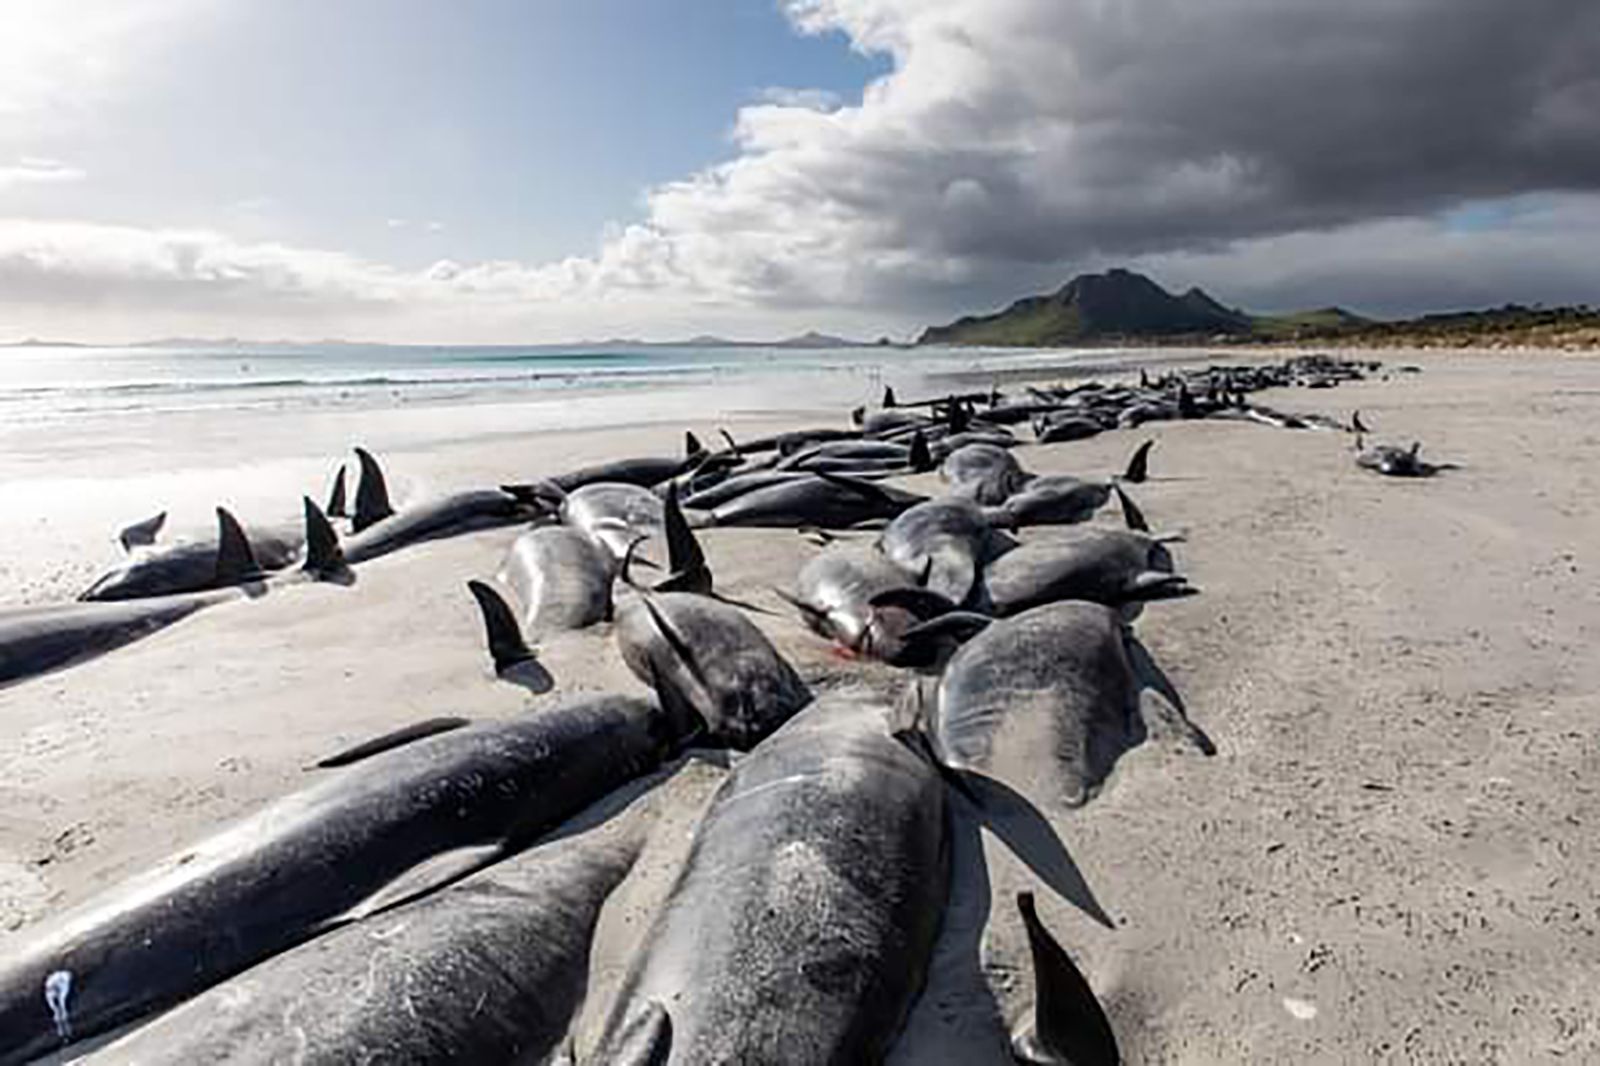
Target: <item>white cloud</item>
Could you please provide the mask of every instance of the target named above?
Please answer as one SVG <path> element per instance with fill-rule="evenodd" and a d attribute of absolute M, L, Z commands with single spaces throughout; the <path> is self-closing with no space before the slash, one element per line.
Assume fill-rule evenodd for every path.
<path fill-rule="evenodd" d="M 1241 303 L 1334 299 L 1385 311 L 1519 291 L 1535 280 L 1553 295 L 1595 287 L 1597 269 L 1581 243 L 1595 231 L 1600 175 L 1600 7 L 1591 0 L 1207 0 L 785 0 L 783 8 L 801 33 L 841 33 L 857 51 L 889 55 L 893 68 L 850 104 L 807 90 L 770 90 L 735 116 L 735 158 L 649 191 L 642 220 L 609 228 L 594 254 L 541 265 L 446 260 L 407 272 L 340 253 L 242 241 L 219 232 L 0 221 L 0 299 L 6 307 L 121 307 L 199 314 L 224 309 L 262 321 L 322 316 L 358 330 L 506 331 L 508 337 L 668 331 L 675 322 L 796 321 L 842 329 L 850 322 L 904 328 L 1058 284 L 1072 270 L 1127 260 Z M 74 39 L 24 47 L 34 72 L 86 41 L 83 53 L 114 67 L 124 60 L 104 42 L 138 36 L 118 23 L 118 10 L 165 11 L 208 0 L 90 1 L 91 17 Z M 1532 209 L 1466 229 L 1440 221 L 1462 206 L 1521 197 Z M 25 96 L 14 73 L 0 73 L 0 110 Z M 390 219 L 387 224 L 437 232 L 438 223 Z"/>
<path fill-rule="evenodd" d="M 36 157 L 22 157 L 16 163 L 9 165 L 0 164 L 0 193 L 14 186 L 29 185 L 75 183 L 84 180 L 87 175 L 82 169 L 54 160 Z"/>
<path fill-rule="evenodd" d="M 836 93 L 829 90 L 810 88 L 769 87 L 761 91 L 760 102 L 786 108 L 794 108 L 824 112 L 834 111 L 843 105 L 843 99 Z"/>
<path fill-rule="evenodd" d="M 201 9 L 214 6 L 217 0 L 0 0 L 0 114 L 10 126 L 49 128 L 99 100 L 127 79 L 156 46 L 172 44 L 176 32 L 191 24 Z"/>

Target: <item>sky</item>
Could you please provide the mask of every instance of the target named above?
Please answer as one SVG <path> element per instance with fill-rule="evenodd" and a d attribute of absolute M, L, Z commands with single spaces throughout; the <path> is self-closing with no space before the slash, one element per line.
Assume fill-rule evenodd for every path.
<path fill-rule="evenodd" d="M 1340 304 L 1381 316 L 1513 302 L 1600 303 L 1600 3 L 1587 0 L 659 0 L 0 0 L 0 340 L 34 336 L 109 343 L 177 335 L 447 343 L 533 343 L 616 337 L 777 336 L 812 328 L 864 337 L 911 337 L 923 326 L 1056 288 L 1076 272 L 1128 265 L 1175 289 L 1199 283 L 1225 302 L 1262 311 Z"/>

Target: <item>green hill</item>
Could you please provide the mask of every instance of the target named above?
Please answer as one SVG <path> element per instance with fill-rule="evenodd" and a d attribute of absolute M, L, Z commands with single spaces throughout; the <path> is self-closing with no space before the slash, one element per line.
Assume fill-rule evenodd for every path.
<path fill-rule="evenodd" d="M 995 314 L 966 317 L 948 325 L 926 329 L 917 343 L 921 344 L 1016 346 L 1057 346 L 1132 339 L 1166 338 L 1170 339 L 1249 335 L 1253 330 L 1252 319 L 1242 312 L 1227 308 L 1197 288 L 1176 297 L 1145 276 L 1120 268 L 1101 274 L 1079 275 L 1054 294 L 1028 297 Z"/>
<path fill-rule="evenodd" d="M 1329 307 L 1309 311 L 1280 315 L 1254 316 L 1252 320 L 1253 334 L 1264 340 L 1292 340 L 1312 337 L 1325 338 L 1355 333 L 1373 324 L 1371 320 L 1338 307 Z"/>

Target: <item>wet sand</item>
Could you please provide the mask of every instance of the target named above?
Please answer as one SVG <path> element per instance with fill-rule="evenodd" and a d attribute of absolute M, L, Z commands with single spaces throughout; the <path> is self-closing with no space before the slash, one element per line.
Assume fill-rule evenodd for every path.
<path fill-rule="evenodd" d="M 1051 823 L 1115 928 L 1109 931 L 1056 895 L 956 803 L 958 876 L 933 977 L 893 1058 L 900 1063 L 1000 1062 L 1002 1032 L 1032 997 L 1015 891 L 1038 889 L 1041 915 L 1078 961 L 1106 1004 L 1129 1062 L 1588 1061 L 1600 1054 L 1600 842 L 1600 727 L 1595 718 L 1600 600 L 1591 554 L 1600 532 L 1600 361 L 1526 354 L 1400 356 L 1426 370 L 1329 390 L 1260 393 L 1274 407 L 1362 416 L 1385 441 L 1423 440 L 1425 455 L 1462 466 L 1428 482 L 1383 479 L 1354 467 L 1346 438 L 1226 422 L 1165 424 L 1017 453 L 1036 472 L 1112 473 L 1144 436 L 1157 439 L 1152 478 L 1136 495 L 1157 531 L 1186 533 L 1174 554 L 1203 596 L 1148 608 L 1137 629 L 1219 751 L 1210 759 L 1158 738 L 1124 757 L 1101 796 L 1081 811 L 1053 813 Z M 363 565 L 354 588 L 300 587 L 213 609 L 103 658 L 0 691 L 0 944 L 28 923 L 81 900 L 306 780 L 308 764 L 353 742 L 427 716 L 516 716 L 541 698 L 493 679 L 466 579 L 495 573 L 515 529 L 427 544 Z M 682 421 L 599 432 L 505 433 L 387 454 L 395 479 L 419 492 L 495 484 L 601 457 L 677 450 Z M 113 558 L 110 524 L 159 509 L 118 500 L 61 517 L 6 512 L 4 603 L 73 591 Z M 716 767 L 697 769 L 678 816 L 610 909 L 597 948 L 591 1017 L 671 881 Z M 702 540 L 724 591 L 769 607 L 816 547 L 783 530 L 710 530 Z M 540 656 L 564 691 L 639 690 L 603 628 L 544 642 Z M 861 679 L 895 693 L 901 675 L 841 659 L 787 613 L 755 619 L 816 687 Z M 710 408 L 688 424 L 708 438 L 720 422 L 750 436 L 783 425 L 844 421 L 844 407 L 757 415 Z M 334 463 L 288 449 L 275 471 L 291 514 L 300 490 L 322 496 Z M 936 476 L 902 481 L 931 492 Z"/>

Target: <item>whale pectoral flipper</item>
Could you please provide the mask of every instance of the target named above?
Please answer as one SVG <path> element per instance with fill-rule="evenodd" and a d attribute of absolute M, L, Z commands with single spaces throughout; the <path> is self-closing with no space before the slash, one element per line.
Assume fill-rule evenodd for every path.
<path fill-rule="evenodd" d="M 167 519 L 167 512 L 163 511 L 148 519 L 129 525 L 119 533 L 119 542 L 125 552 L 131 552 L 135 547 L 152 545 Z"/>
<path fill-rule="evenodd" d="M 1142 511 L 1118 484 L 1113 483 L 1112 488 L 1114 493 L 1117 498 L 1123 515 L 1126 528 L 1135 532 L 1148 533 L 1150 529 L 1148 522 Z"/>
<path fill-rule="evenodd" d="M 492 864 L 506 856 L 506 846 L 498 842 L 459 848 L 434 855 L 407 870 L 320 928 L 319 933 L 335 926 L 363 920 L 375 914 L 429 894 Z"/>
<path fill-rule="evenodd" d="M 261 577 L 261 570 L 248 539 L 236 518 L 224 508 L 218 507 L 216 511 L 219 527 L 219 536 L 215 567 L 215 585 L 222 586 L 238 584 Z"/>
<path fill-rule="evenodd" d="M 1070 957 L 1039 920 L 1032 892 L 1025 891 L 1018 893 L 1016 900 L 1027 934 L 1035 979 L 1035 1003 L 1032 1022 L 1013 1036 L 1013 1053 L 1018 1060 L 1030 1063 L 1069 1064 L 1073 1066 L 1119 1066 L 1120 1055 L 1112 1028 L 1091 987 Z"/>
<path fill-rule="evenodd" d="M 366 741 L 328 757 L 315 764 L 317 768 L 334 768 L 350 765 L 375 755 L 392 750 L 414 741 L 438 735 L 470 724 L 470 720 L 458 717 L 437 717 L 408 725 Z"/>

